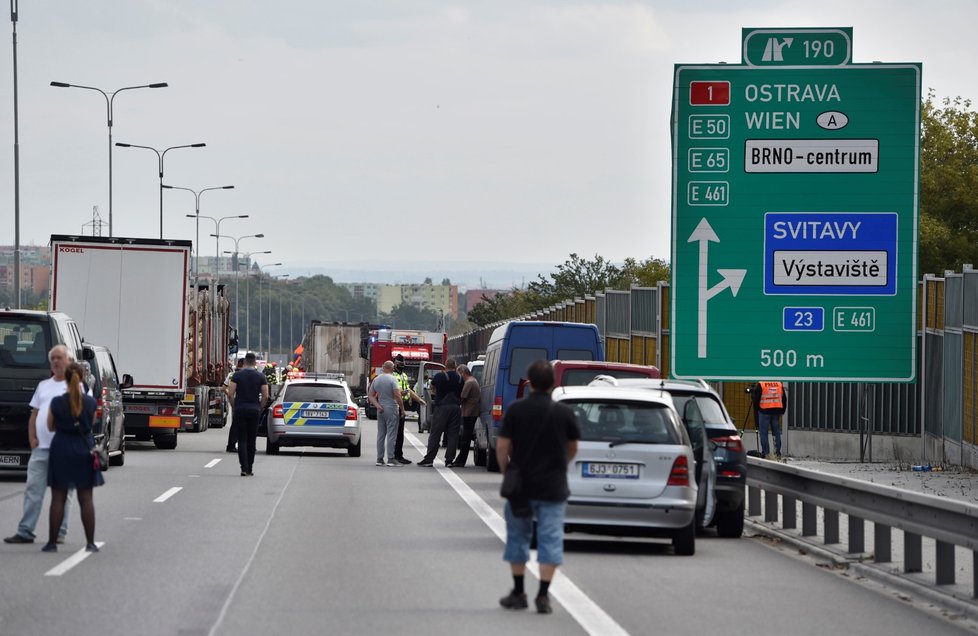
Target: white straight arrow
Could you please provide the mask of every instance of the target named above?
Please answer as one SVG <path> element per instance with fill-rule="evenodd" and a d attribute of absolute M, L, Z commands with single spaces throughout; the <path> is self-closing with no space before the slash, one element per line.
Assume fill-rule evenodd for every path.
<path fill-rule="evenodd" d="M 697 354 L 699 358 L 707 358 L 707 310 L 708 300 L 730 287 L 733 296 L 737 295 L 746 274 L 746 269 L 717 269 L 723 280 L 712 288 L 708 286 L 709 269 L 708 264 L 709 242 L 721 242 L 706 218 L 704 216 L 689 237 L 688 242 L 699 242 L 698 313 L 698 345 Z"/>

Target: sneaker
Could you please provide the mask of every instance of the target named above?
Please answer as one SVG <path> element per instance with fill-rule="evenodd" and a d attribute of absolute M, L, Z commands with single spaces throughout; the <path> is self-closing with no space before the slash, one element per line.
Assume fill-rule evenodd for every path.
<path fill-rule="evenodd" d="M 386 465 L 383 459 L 377 459 L 375 465 L 378 466 L 384 466 Z"/>
<path fill-rule="evenodd" d="M 237 449 L 232 447 L 226 447 L 226 453 L 237 453 Z"/>
<path fill-rule="evenodd" d="M 35 542 L 34 538 L 24 537 L 18 534 L 16 534 L 9 537 L 4 538 L 4 542 L 10 544 L 31 544 Z"/>
<path fill-rule="evenodd" d="M 49 542 L 44 545 L 41 550 L 43 552 L 57 552 L 58 548 L 56 543 L 51 543 Z"/>
<path fill-rule="evenodd" d="M 240 476 L 248 476 L 248 473 L 245 471 L 241 471 Z"/>
<path fill-rule="evenodd" d="M 91 543 L 86 545 L 86 549 L 85 547 L 86 552 L 95 553 L 99 552 L 100 551 L 97 545 L 93 543 Z"/>
<path fill-rule="evenodd" d="M 549 596 L 539 596 L 535 598 L 535 604 L 537 612 L 541 614 L 549 614 L 553 612 L 552 607 L 550 601 Z"/>
<path fill-rule="evenodd" d="M 393 459 L 392 459 L 388 461 L 386 465 L 389 467 L 403 467 L 403 464 Z"/>
<path fill-rule="evenodd" d="M 433 467 L 433 462 L 423 460 L 418 462 L 417 466 L 422 467 Z"/>
<path fill-rule="evenodd" d="M 403 457 L 398 457 L 400 458 L 395 458 L 395 460 L 402 464 L 406 465 L 413 464 L 412 460 L 407 459 Z"/>
<path fill-rule="evenodd" d="M 511 591 L 509 595 L 502 597 L 499 601 L 502 608 L 509 609 L 524 609 L 528 608 L 527 597 L 525 593 L 518 594 L 513 591 Z"/>

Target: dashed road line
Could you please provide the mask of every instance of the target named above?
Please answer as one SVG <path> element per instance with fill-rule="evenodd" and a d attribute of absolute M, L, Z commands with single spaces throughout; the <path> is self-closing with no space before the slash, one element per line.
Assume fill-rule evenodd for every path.
<path fill-rule="evenodd" d="M 184 489 L 181 487 L 172 487 L 152 501 L 155 503 L 161 503 L 166 501 L 181 490 Z"/>
<path fill-rule="evenodd" d="M 565 575 L 558 570 L 549 590 L 556 599 L 588 634 L 604 636 L 627 636 L 628 632 L 620 625 Z M 438 460 L 441 465 L 436 470 L 498 538 L 505 543 L 506 537 L 505 520 L 457 475 Z M 405 436 L 415 448 L 423 454 L 427 452 L 426 446 L 414 434 L 405 432 Z M 531 551 L 531 558 L 526 567 L 535 577 L 540 578 L 536 551 Z"/>
<path fill-rule="evenodd" d="M 44 576 L 61 576 L 76 566 L 89 557 L 93 553 L 89 552 L 84 548 L 82 548 L 60 564 L 46 572 Z M 96 542 L 96 546 L 100 548 L 106 544 L 103 542 Z"/>
<path fill-rule="evenodd" d="M 211 468 L 217 465 L 222 459 L 221 458 L 217 458 L 212 460 L 203 467 L 206 468 Z"/>

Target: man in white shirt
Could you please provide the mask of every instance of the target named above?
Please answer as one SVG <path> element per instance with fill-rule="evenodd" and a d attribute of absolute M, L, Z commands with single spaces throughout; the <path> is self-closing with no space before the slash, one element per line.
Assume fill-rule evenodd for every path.
<path fill-rule="evenodd" d="M 66 393 L 65 370 L 73 358 L 66 346 L 58 345 L 51 349 L 48 355 L 51 367 L 52 377 L 39 383 L 30 402 L 32 408 L 29 424 L 29 438 L 32 450 L 27 469 L 27 478 L 24 496 L 23 516 L 18 526 L 17 533 L 4 539 L 5 543 L 26 544 L 33 543 L 35 539 L 34 531 L 43 507 L 43 499 L 47 489 L 50 446 L 55 432 L 48 430 L 47 422 L 49 407 L 52 399 Z M 63 543 L 67 532 L 68 504 L 66 503 L 64 518 L 58 537 L 58 543 Z"/>

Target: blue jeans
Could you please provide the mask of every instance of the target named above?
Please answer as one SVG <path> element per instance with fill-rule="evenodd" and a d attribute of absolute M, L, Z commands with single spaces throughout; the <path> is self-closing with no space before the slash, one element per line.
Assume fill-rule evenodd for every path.
<path fill-rule="evenodd" d="M 27 478 L 24 496 L 23 515 L 18 527 L 17 534 L 23 537 L 32 539 L 36 538 L 35 529 L 43 507 L 44 496 L 48 486 L 49 449 L 34 448 L 29 459 L 27 471 Z M 68 515 L 70 508 L 70 496 L 65 505 L 65 514 L 59 533 L 59 537 L 66 536 Z"/>
<path fill-rule="evenodd" d="M 762 412 L 758 412 L 758 422 L 760 435 L 761 451 L 762 455 L 766 456 L 770 454 L 770 449 L 768 435 L 769 428 L 773 434 L 775 442 L 775 453 L 780 456 L 781 452 L 781 433 L 780 420 L 781 416 L 778 414 L 769 414 Z"/>
<path fill-rule="evenodd" d="M 537 500 L 529 500 L 533 515 L 528 517 L 518 517 L 513 514 L 509 500 L 505 505 L 505 515 L 507 534 L 503 560 L 512 563 L 525 563 L 529 561 L 529 552 L 533 528 L 533 519 L 537 520 L 538 563 L 544 564 L 561 565 L 563 561 L 564 521 L 567 501 L 554 502 Z"/>

